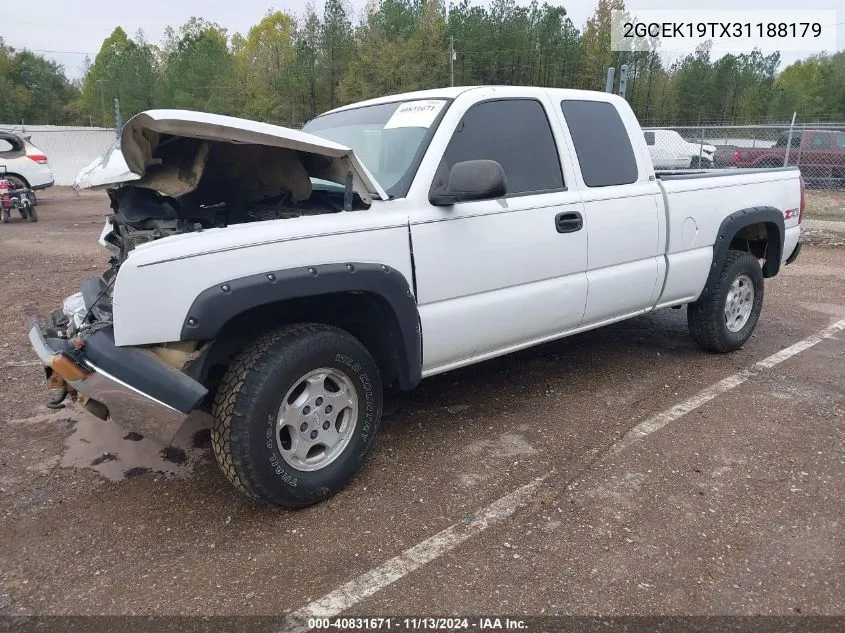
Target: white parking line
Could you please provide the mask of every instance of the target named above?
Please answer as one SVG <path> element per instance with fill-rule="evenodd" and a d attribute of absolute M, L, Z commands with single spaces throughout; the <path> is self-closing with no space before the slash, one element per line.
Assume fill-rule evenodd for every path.
<path fill-rule="evenodd" d="M 429 562 L 439 557 L 473 536 L 506 519 L 531 500 L 543 482 L 555 472 L 550 471 L 477 512 L 471 521 L 456 523 L 405 551 L 376 568 L 362 574 L 321 598 L 306 605 L 288 616 L 289 627 L 284 631 L 297 632 L 308 630 L 307 618 L 335 616 Z"/>
<path fill-rule="evenodd" d="M 698 408 L 722 394 L 742 384 L 751 378 L 814 346 L 823 340 L 831 337 L 845 329 L 845 318 L 824 329 L 756 363 L 750 368 L 741 371 L 705 388 L 697 394 L 665 411 L 649 418 L 637 425 L 611 447 L 606 454 L 615 455 L 636 441 L 662 428 L 686 414 Z"/>
<path fill-rule="evenodd" d="M 470 521 L 456 523 L 373 569 L 362 574 L 322 597 L 298 609 L 287 617 L 288 626 L 283 630 L 293 632 L 308 631 L 307 620 L 314 617 L 336 617 L 351 607 L 453 549 L 470 538 L 507 519 L 536 496 L 542 484 L 554 474 L 554 469 L 478 511 Z M 738 386 L 767 369 L 771 368 L 829 338 L 845 329 L 844 319 L 756 363 L 752 366 L 709 386 L 697 394 L 661 413 L 651 417 L 636 426 L 612 446 L 604 455 L 614 455 L 634 443 Z"/>

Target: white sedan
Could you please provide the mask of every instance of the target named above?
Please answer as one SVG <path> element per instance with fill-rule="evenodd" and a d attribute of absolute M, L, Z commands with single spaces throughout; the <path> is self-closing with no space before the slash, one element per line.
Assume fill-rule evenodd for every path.
<path fill-rule="evenodd" d="M 27 138 L 8 132 L 0 132 L 0 178 L 11 181 L 13 188 L 27 187 L 36 190 L 46 189 L 54 184 L 54 173 L 49 164 L 48 157 Z"/>
<path fill-rule="evenodd" d="M 716 150 L 715 146 L 707 144 L 690 143 L 681 136 L 677 131 L 665 129 L 654 129 L 643 132 L 653 164 L 655 169 L 664 170 L 712 167 L 714 154 Z"/>

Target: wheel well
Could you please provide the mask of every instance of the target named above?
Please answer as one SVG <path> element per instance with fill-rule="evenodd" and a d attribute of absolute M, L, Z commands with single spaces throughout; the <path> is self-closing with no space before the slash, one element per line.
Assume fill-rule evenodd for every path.
<path fill-rule="evenodd" d="M 23 176 L 19 174 L 12 172 L 7 172 L 9 173 L 0 174 L 0 179 L 3 179 L 5 177 L 11 177 L 9 176 L 15 177 L 21 180 L 27 188 L 30 188 L 30 184 L 27 179 Z"/>
<path fill-rule="evenodd" d="M 760 222 L 740 228 L 730 242 L 730 250 L 747 251 L 759 259 L 766 260 L 763 268 L 765 277 L 770 277 L 777 272 L 781 259 L 779 228 L 774 222 Z M 770 245 L 776 246 L 770 251 Z"/>
<path fill-rule="evenodd" d="M 340 328 L 354 336 L 366 347 L 376 362 L 385 386 L 397 381 L 405 359 L 403 338 L 396 315 L 386 300 L 378 294 L 367 292 L 344 292 L 284 300 L 251 308 L 228 321 L 194 367 L 187 371 L 209 389 L 208 403 L 233 357 L 242 349 L 262 333 L 275 328 L 295 323 L 319 323 Z"/>

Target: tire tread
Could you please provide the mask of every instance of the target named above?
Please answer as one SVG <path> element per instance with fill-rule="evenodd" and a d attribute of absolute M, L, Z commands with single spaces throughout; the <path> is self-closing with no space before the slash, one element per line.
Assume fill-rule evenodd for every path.
<path fill-rule="evenodd" d="M 723 339 L 721 330 L 724 310 L 722 303 L 721 290 L 728 279 L 737 263 L 745 259 L 753 261 L 754 265 L 759 267 L 759 263 L 754 256 L 745 251 L 729 250 L 716 278 L 708 281 L 704 292 L 698 300 L 688 305 L 688 327 L 691 335 L 697 344 L 705 350 L 722 353 L 733 351 Z"/>
<path fill-rule="evenodd" d="M 253 499 L 280 505 L 258 484 L 259 478 L 247 451 L 247 443 L 233 434 L 244 432 L 260 386 L 254 378 L 268 369 L 266 365 L 268 355 L 286 348 L 295 341 L 307 337 L 328 333 L 350 337 L 347 333 L 330 326 L 316 323 L 301 323 L 285 326 L 265 332 L 233 358 L 215 394 L 212 410 L 213 420 L 211 436 L 212 450 L 221 469 L 228 479 L 240 492 Z M 299 507 L 310 505 L 311 501 L 291 500 L 283 502 L 286 507 Z"/>

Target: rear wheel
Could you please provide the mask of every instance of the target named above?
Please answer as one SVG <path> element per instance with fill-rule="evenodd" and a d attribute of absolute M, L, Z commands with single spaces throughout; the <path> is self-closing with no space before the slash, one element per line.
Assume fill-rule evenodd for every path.
<path fill-rule="evenodd" d="M 360 468 L 373 440 L 382 413 L 382 389 L 377 366 L 365 347 L 347 332 L 333 327 L 315 324 L 299 324 L 268 332 L 241 352 L 231 364 L 216 395 L 213 408 L 212 446 L 219 465 L 233 484 L 247 495 L 273 505 L 288 508 L 299 508 L 323 501 L 341 490 Z"/>
<path fill-rule="evenodd" d="M 29 187 L 28 183 L 22 178 L 16 175 L 7 175 L 2 178 L 9 181 L 11 189 L 28 189 Z"/>
<path fill-rule="evenodd" d="M 708 281 L 708 285 L 701 297 L 688 306 L 688 326 L 693 339 L 704 349 L 722 353 L 736 350 L 742 347 L 754 331 L 761 312 L 764 292 L 764 280 L 759 262 L 751 253 L 731 250 L 728 254 L 715 279 Z"/>

